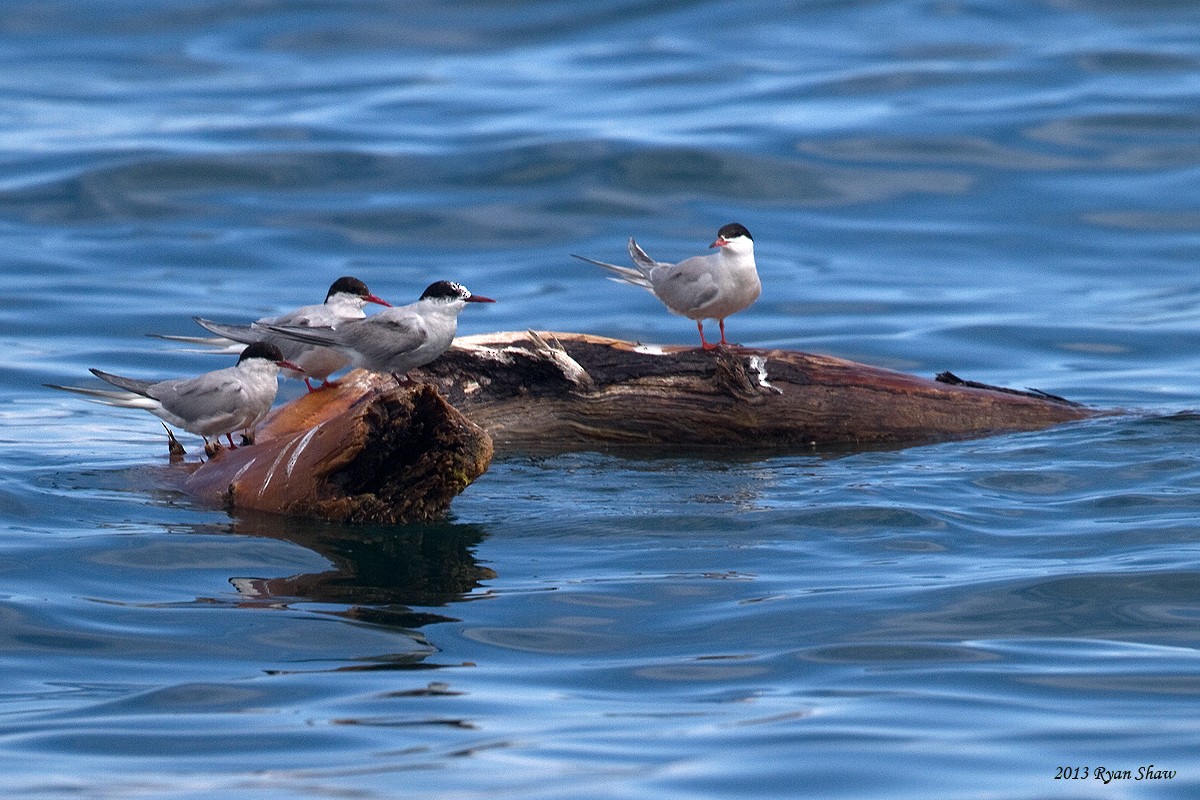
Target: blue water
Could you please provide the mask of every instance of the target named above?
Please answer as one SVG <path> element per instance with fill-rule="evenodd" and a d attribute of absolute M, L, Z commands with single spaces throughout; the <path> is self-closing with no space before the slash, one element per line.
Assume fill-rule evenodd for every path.
<path fill-rule="evenodd" d="M 21 798 L 1017 798 L 1184 798 L 1200 793 L 1200 415 L 1200 137 L 1200 6 L 1189 0 L 1050 0 L 430 3 L 53 0 L 5 4 L 0 19 L 0 420 L 0 790 Z M 147 377 L 195 373 L 218 365 L 143 334 L 196 334 L 191 315 L 238 322 L 318 301 L 333 278 L 352 273 L 393 302 L 409 302 L 433 279 L 456 279 L 500 302 L 463 313 L 460 331 L 577 330 L 653 342 L 694 343 L 695 326 L 567 256 L 620 259 L 629 234 L 664 260 L 697 253 L 731 220 L 754 231 L 764 297 L 728 323 L 732 340 L 833 354 L 928 376 L 947 368 L 968 379 L 1041 389 L 1122 414 L 1037 432 L 899 450 L 698 458 L 597 453 L 502 457 L 431 527 L 347 527 L 214 511 L 162 485 L 165 437 L 153 416 L 92 405 L 41 385 L 86 382 L 88 366 Z M 1175 776 L 1134 780 L 1148 764 Z"/>

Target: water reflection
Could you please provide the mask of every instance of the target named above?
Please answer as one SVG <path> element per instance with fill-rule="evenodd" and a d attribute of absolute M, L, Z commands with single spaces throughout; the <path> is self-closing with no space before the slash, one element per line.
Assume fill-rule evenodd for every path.
<path fill-rule="evenodd" d="M 350 526 L 290 519 L 258 514 L 238 514 L 231 527 L 231 532 L 286 541 L 316 552 L 331 562 L 332 568 L 324 572 L 280 577 L 233 576 L 229 580 L 247 605 L 275 605 L 297 600 L 342 605 L 345 609 L 329 613 L 349 619 L 402 628 L 413 628 L 456 619 L 441 614 L 414 610 L 412 606 L 439 607 L 464 600 L 485 581 L 496 577 L 494 571 L 475 562 L 474 549 L 487 535 L 481 525 L 442 524 L 410 526 Z"/>

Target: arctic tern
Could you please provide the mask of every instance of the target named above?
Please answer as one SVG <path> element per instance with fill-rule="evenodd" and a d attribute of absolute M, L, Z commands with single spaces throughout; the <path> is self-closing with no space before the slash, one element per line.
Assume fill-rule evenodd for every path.
<path fill-rule="evenodd" d="M 390 307 L 390 303 L 371 293 L 366 284 L 357 278 L 346 276 L 338 279 L 330 286 L 324 303 L 305 306 L 277 316 L 265 317 L 250 325 L 228 325 L 197 317 L 193 318 L 197 324 L 214 333 L 217 337 L 194 337 L 159 335 L 158 338 L 226 348 L 218 352 L 238 352 L 240 344 L 248 344 L 258 341 L 269 341 L 278 346 L 287 360 L 299 366 L 303 373 L 285 369 L 284 376 L 304 379 L 309 391 L 314 391 L 311 379 L 322 380 L 322 388 L 336 384 L 327 377 L 349 364 L 350 359 L 339 351 L 328 348 L 304 344 L 275 335 L 261 327 L 269 324 L 285 326 L 314 327 L 334 327 L 348 319 L 360 319 L 365 317 L 364 306 L 369 303 Z"/>
<path fill-rule="evenodd" d="M 209 452 L 209 438 L 225 435 L 231 448 L 235 448 L 232 432 L 245 432 L 252 440 L 254 427 L 268 413 L 277 393 L 280 368 L 299 370 L 298 366 L 284 359 L 278 346 L 265 342 L 257 342 L 246 346 L 235 366 L 208 372 L 192 378 L 154 381 L 124 377 L 90 368 L 95 376 L 117 387 L 121 391 L 50 384 L 46 386 L 83 395 L 97 402 L 118 407 L 144 409 L 170 424 L 202 437 Z"/>
<path fill-rule="evenodd" d="M 444 353 L 450 346 L 456 334 L 458 316 L 468 303 L 485 303 L 496 302 L 490 298 L 475 295 L 459 284 L 448 281 L 438 281 L 427 287 L 417 302 L 404 306 L 385 309 L 365 319 L 345 321 L 332 328 L 297 327 L 267 324 L 266 329 L 283 337 L 307 344 L 337 349 L 349 356 L 352 366 L 378 373 L 391 373 L 399 382 L 404 383 L 408 371 L 429 363 Z"/>
<path fill-rule="evenodd" d="M 628 247 L 634 268 L 623 267 L 572 254 L 575 258 L 601 267 L 613 273 L 611 280 L 645 288 L 663 302 L 671 312 L 696 320 L 702 347 L 707 350 L 727 343 L 725 335 L 725 318 L 750 306 L 760 296 L 761 286 L 754 259 L 752 235 L 744 226 L 738 223 L 730 223 L 720 228 L 716 239 L 709 247 L 719 248 L 716 253 L 691 257 L 677 263 L 659 262 L 652 259 L 630 237 Z M 705 319 L 718 319 L 721 334 L 720 343 L 710 343 L 705 339 L 703 325 Z"/>

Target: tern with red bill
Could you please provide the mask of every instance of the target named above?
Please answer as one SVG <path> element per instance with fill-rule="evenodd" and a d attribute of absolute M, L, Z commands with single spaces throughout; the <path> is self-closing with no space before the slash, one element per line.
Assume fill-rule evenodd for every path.
<path fill-rule="evenodd" d="M 46 384 L 52 388 L 73 392 L 110 406 L 144 409 L 170 424 L 203 437 L 208 451 L 210 438 L 225 436 L 233 448 L 232 432 L 243 432 L 252 440 L 254 427 L 269 411 L 278 391 L 278 375 L 281 368 L 300 370 L 297 366 L 285 360 L 278 346 L 265 342 L 256 342 L 245 347 L 235 366 L 208 372 L 192 378 L 154 381 L 124 377 L 94 369 L 90 370 L 95 376 L 117 387 L 120 391 Z"/>
<path fill-rule="evenodd" d="M 716 239 L 710 246 L 718 249 L 716 253 L 691 257 L 678 263 L 660 262 L 651 259 L 630 237 L 628 247 L 634 268 L 623 267 L 572 254 L 575 258 L 601 267 L 614 274 L 611 280 L 638 286 L 651 292 L 673 313 L 696 321 L 703 349 L 713 349 L 719 345 L 705 340 L 703 325 L 705 319 L 718 319 L 721 335 L 719 344 L 728 344 L 725 337 L 725 318 L 749 307 L 760 296 L 761 286 L 755 263 L 753 240 L 749 231 L 740 223 L 730 223 L 720 228 Z"/>
<path fill-rule="evenodd" d="M 390 373 L 403 383 L 408 371 L 432 362 L 449 348 L 456 334 L 458 316 L 468 303 L 492 303 L 492 299 L 473 294 L 462 285 L 448 281 L 438 281 L 427 287 L 417 302 L 405 306 L 389 308 L 364 319 L 345 321 L 333 328 L 294 327 L 266 324 L 266 329 L 285 338 L 307 344 L 337 349 L 349 357 L 353 366 L 377 373 Z"/>
<path fill-rule="evenodd" d="M 303 379 L 310 391 L 314 391 L 311 379 L 320 379 L 323 387 L 337 384 L 329 380 L 329 375 L 347 366 L 350 362 L 349 357 L 334 349 L 304 344 L 275 335 L 262 326 L 269 325 L 300 327 L 335 327 L 346 320 L 365 318 L 364 306 L 369 303 L 390 307 L 390 303 L 371 293 L 366 284 L 357 278 L 345 276 L 336 280 L 330 287 L 324 303 L 304 306 L 282 315 L 265 317 L 250 325 L 230 325 L 194 317 L 196 323 L 218 336 L 212 337 L 157 336 L 165 339 L 225 348 L 221 352 L 238 352 L 240 344 L 248 344 L 258 341 L 268 341 L 279 347 L 285 359 L 299 366 L 303 372 L 285 370 L 284 376 Z"/>

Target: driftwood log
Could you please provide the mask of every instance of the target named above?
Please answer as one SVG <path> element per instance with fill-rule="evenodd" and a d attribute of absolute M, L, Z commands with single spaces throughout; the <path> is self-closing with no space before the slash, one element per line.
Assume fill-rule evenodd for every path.
<path fill-rule="evenodd" d="M 645 345 L 581 334 L 522 332 L 463 337 L 443 356 L 411 376 L 435 384 L 452 405 L 490 433 L 498 450 L 566 450 L 632 446 L 783 450 L 922 443 L 1036 429 L 1096 415 L 1097 411 L 1045 393 L 1004 389 L 962 381 L 948 372 L 932 380 L 828 356 L 792 351 L 732 347 L 706 351 L 695 347 Z"/>
<path fill-rule="evenodd" d="M 699 448 L 726 453 L 752 451 L 794 452 L 822 448 L 905 445 L 1038 429 L 1096 415 L 1097 411 L 1042 392 L 1009 390 L 963 381 L 947 372 L 932 380 L 831 357 L 792 351 L 732 347 L 716 349 L 647 345 L 581 334 L 512 332 L 460 338 L 446 355 L 409 375 L 411 382 L 398 387 L 394 378 L 354 371 L 336 386 L 306 395 L 276 410 L 259 429 L 255 445 L 222 452 L 193 472 L 183 487 L 192 494 L 238 508 L 336 520 L 394 523 L 434 519 L 445 512 L 453 498 L 487 469 L 494 450 L 542 452 L 633 447 Z"/>

